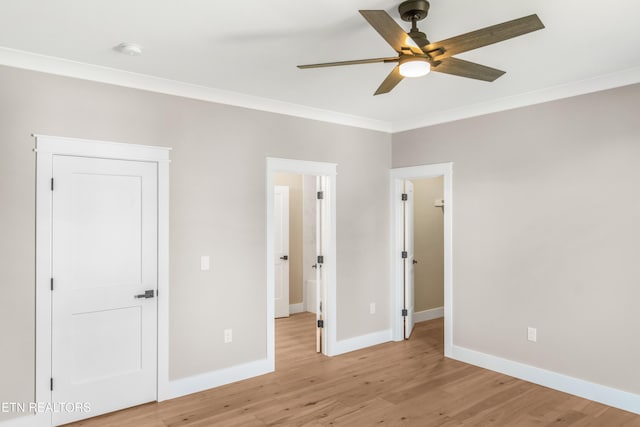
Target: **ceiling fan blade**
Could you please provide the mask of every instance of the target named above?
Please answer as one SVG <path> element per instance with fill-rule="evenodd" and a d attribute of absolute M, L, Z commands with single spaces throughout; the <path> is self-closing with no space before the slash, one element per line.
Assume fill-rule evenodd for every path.
<path fill-rule="evenodd" d="M 374 94 L 375 95 L 384 94 L 390 92 L 396 85 L 402 81 L 404 77 L 400 74 L 399 70 L 399 66 L 396 66 L 386 78 L 378 88 Z"/>
<path fill-rule="evenodd" d="M 535 31 L 544 28 L 544 25 L 536 14 L 509 21 L 464 34 L 424 46 L 423 51 L 431 54 L 433 58 L 437 60 L 499 42 Z"/>
<path fill-rule="evenodd" d="M 399 53 L 401 53 L 403 47 L 407 48 L 407 34 L 385 10 L 359 10 L 360 13 L 368 22 L 385 40 L 395 50 Z"/>
<path fill-rule="evenodd" d="M 496 69 L 472 62 L 467 61 L 452 57 L 437 60 L 440 63 L 436 65 L 432 65 L 431 71 L 444 73 L 464 77 L 491 82 L 503 75 L 505 71 Z"/>
<path fill-rule="evenodd" d="M 399 57 L 387 57 L 383 58 L 378 58 L 355 60 L 324 63 L 315 64 L 301 65 L 296 66 L 301 69 L 317 68 L 338 66 L 351 65 L 363 64 L 374 63 L 378 63 L 397 62 Z"/>

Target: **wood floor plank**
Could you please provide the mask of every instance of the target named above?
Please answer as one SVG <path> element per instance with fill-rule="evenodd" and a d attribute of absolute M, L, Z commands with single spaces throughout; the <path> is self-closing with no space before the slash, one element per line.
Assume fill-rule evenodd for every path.
<path fill-rule="evenodd" d="M 640 427 L 640 416 L 446 358 L 443 354 L 443 319 L 437 319 L 417 324 L 410 340 L 396 343 L 389 343 L 331 358 L 315 353 L 315 314 L 304 313 L 276 320 L 276 372 L 164 402 L 148 404 L 68 425 L 75 427 L 230 427 L 299 426 L 304 427 L 369 426 L 373 425 L 435 427 L 480 426 L 503 427 L 507 426 Z"/>

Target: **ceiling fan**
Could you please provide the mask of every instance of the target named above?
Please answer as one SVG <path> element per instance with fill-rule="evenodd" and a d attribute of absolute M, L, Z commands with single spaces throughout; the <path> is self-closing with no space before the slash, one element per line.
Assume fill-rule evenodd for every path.
<path fill-rule="evenodd" d="M 398 63 L 373 95 L 388 93 L 405 77 L 417 77 L 425 75 L 430 71 L 440 72 L 480 80 L 491 82 L 503 75 L 504 71 L 456 58 L 453 55 L 468 51 L 522 35 L 544 28 L 543 24 L 536 14 L 505 22 L 467 33 L 434 43 L 429 42 L 425 34 L 418 29 L 417 22 L 423 20 L 428 14 L 429 2 L 425 0 L 408 0 L 401 3 L 398 8 L 401 19 L 411 23 L 411 30 L 407 33 L 383 10 L 360 10 L 359 12 L 368 22 L 387 42 L 399 56 L 305 65 L 299 65 L 298 68 L 303 69 L 371 63 Z"/>

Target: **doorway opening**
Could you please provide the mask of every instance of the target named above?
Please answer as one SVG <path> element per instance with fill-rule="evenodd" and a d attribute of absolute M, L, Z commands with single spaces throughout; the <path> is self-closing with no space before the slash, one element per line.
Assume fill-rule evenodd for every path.
<path fill-rule="evenodd" d="M 443 176 L 438 177 L 414 179 L 409 180 L 413 187 L 413 201 L 414 283 L 414 309 L 413 318 L 416 323 L 443 317 L 444 313 L 444 195 Z"/>
<path fill-rule="evenodd" d="M 317 235 L 319 234 L 317 217 L 318 203 L 317 195 L 320 177 L 314 176 L 278 172 L 275 176 L 274 203 L 274 246 L 275 282 L 275 317 L 280 318 L 299 313 L 317 313 L 317 285 L 318 261 Z"/>
<path fill-rule="evenodd" d="M 315 339 L 315 351 L 330 356 L 334 347 L 336 326 L 335 321 L 335 188 L 336 164 L 267 158 L 267 222 L 267 334 L 268 346 L 267 357 L 275 369 L 275 319 L 296 315 L 308 320 L 310 338 Z"/>
<path fill-rule="evenodd" d="M 445 356 L 450 357 L 452 348 L 452 312 L 453 308 L 452 291 L 452 163 L 394 169 L 391 171 L 392 189 L 392 266 L 393 288 L 393 338 L 397 341 L 409 338 L 416 322 L 444 317 Z"/>

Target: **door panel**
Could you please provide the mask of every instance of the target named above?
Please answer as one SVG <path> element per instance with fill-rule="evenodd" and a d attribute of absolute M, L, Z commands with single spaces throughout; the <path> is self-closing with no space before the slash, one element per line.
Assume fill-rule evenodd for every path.
<path fill-rule="evenodd" d="M 140 224 L 142 180 L 139 176 L 124 176 L 75 174 L 72 179 L 71 221 L 74 225 L 71 229 L 71 260 L 79 261 L 73 264 L 71 285 L 75 287 L 89 288 L 107 286 L 113 283 L 135 283 L 140 281 L 141 275 L 142 236 L 140 232 Z"/>
<path fill-rule="evenodd" d="M 139 344 L 143 341 L 141 325 L 142 321 L 142 312 L 140 307 L 128 307 L 120 309 L 82 313 L 77 313 L 72 316 L 73 333 L 72 340 L 74 346 L 72 353 L 74 357 L 73 364 L 72 383 L 79 384 L 93 382 L 103 378 L 107 378 L 135 372 L 141 369 L 141 349 Z M 86 340 L 85 336 L 98 335 L 100 340 Z M 119 348 L 119 352 L 111 352 L 112 348 Z"/>
<path fill-rule="evenodd" d="M 326 337 L 323 330 L 324 326 L 319 328 L 318 322 L 324 323 L 325 316 L 326 286 L 324 263 L 318 263 L 317 256 L 326 256 L 324 245 L 327 240 L 326 235 L 326 217 L 328 196 L 326 183 L 327 179 L 325 176 L 316 176 L 316 188 L 318 193 L 322 192 L 323 198 L 317 198 L 316 209 L 316 305 L 316 352 L 321 352 L 326 353 Z"/>
<path fill-rule="evenodd" d="M 289 260 L 282 258 L 288 257 L 289 252 L 289 188 L 286 186 L 275 186 L 274 197 L 274 242 L 275 286 L 274 292 L 275 318 L 289 317 Z"/>
<path fill-rule="evenodd" d="M 91 413 L 58 412 L 53 414 L 54 425 L 60 424 L 156 400 L 157 356 L 157 307 L 155 298 L 133 298 L 147 290 L 157 291 L 157 167 L 156 163 L 61 156 L 54 156 L 53 167 L 55 186 L 53 194 L 52 265 L 54 284 L 52 295 L 52 348 L 53 402 L 85 402 L 91 405 Z"/>
<path fill-rule="evenodd" d="M 405 308 L 407 311 L 407 315 L 405 319 L 405 339 L 408 339 L 412 333 L 415 322 L 414 313 L 415 308 L 414 287 L 415 266 L 414 265 L 414 195 L 413 184 L 410 180 L 405 180 L 404 185 L 405 186 L 404 193 L 407 194 L 407 199 L 404 203 L 404 249 L 407 253 L 407 257 L 404 259 L 405 301 Z"/>

